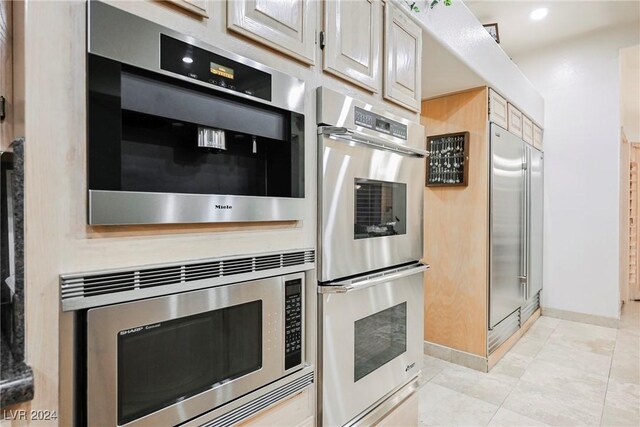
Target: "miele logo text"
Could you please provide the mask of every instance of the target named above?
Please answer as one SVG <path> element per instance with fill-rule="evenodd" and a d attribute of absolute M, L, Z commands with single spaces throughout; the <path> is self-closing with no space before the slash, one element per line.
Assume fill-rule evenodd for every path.
<path fill-rule="evenodd" d="M 215 208 L 218 209 L 232 209 L 232 206 L 230 205 L 215 205 Z"/>
<path fill-rule="evenodd" d="M 415 362 L 411 364 L 406 367 L 405 372 L 406 372 L 415 367 Z"/>
<path fill-rule="evenodd" d="M 127 329 L 129 330 L 120 331 L 120 335 L 124 335 L 137 332 L 143 329 L 143 327 L 135 327 L 137 328 Z"/>

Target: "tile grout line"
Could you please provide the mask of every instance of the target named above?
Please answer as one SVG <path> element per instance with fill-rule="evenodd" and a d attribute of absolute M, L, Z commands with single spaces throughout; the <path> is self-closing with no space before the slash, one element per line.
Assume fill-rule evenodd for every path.
<path fill-rule="evenodd" d="M 615 351 L 618 345 L 618 339 L 620 332 L 619 327 L 616 332 L 616 336 L 611 356 L 608 374 L 607 377 L 607 383 L 602 404 L 602 408 L 601 413 L 599 425 L 602 426 L 605 408 L 606 406 L 606 400 L 610 381 L 614 355 L 615 355 Z"/>

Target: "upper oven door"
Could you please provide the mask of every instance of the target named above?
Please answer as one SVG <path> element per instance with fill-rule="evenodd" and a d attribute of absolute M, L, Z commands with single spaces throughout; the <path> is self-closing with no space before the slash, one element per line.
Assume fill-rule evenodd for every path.
<path fill-rule="evenodd" d="M 303 288 L 303 273 L 282 276 L 89 310 L 87 316 L 87 415 L 91 425 L 177 425 L 276 380 L 295 368 L 285 359 L 284 336 L 285 323 L 284 310 L 287 285 L 294 282 Z"/>
<path fill-rule="evenodd" d="M 421 259 L 423 251 L 423 190 L 425 178 L 425 161 L 421 151 L 395 147 L 390 143 L 378 143 L 365 136 L 360 136 L 354 132 L 333 133 L 325 128 L 320 128 L 319 141 L 319 203 L 320 227 L 319 231 L 320 259 L 319 281 L 325 282 L 370 271 L 389 267 Z"/>
<path fill-rule="evenodd" d="M 397 269 L 388 270 L 366 278 L 340 282 L 333 286 L 321 286 L 322 344 L 322 425 L 329 426 L 344 425 L 370 408 L 386 396 L 418 375 L 421 367 L 423 340 L 423 283 L 426 265 L 415 264 Z"/>

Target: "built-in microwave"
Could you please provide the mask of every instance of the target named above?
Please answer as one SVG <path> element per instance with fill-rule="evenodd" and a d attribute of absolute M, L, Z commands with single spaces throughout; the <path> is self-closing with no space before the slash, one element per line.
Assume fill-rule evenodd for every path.
<path fill-rule="evenodd" d="M 229 402 L 302 368 L 303 364 L 303 305 L 304 273 L 298 273 L 145 300 L 87 310 L 87 418 L 90 425 L 176 425 Z"/>
<path fill-rule="evenodd" d="M 88 5 L 87 105 L 88 185 L 88 222 L 95 225 L 302 220 L 304 198 L 304 123 L 303 108 L 305 85 L 303 81 L 232 53 L 227 52 L 100 2 L 94 1 Z"/>

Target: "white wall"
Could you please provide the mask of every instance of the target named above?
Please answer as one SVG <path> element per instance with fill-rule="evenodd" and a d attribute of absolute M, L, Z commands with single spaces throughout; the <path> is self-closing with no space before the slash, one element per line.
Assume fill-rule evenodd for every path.
<path fill-rule="evenodd" d="M 620 125 L 620 86 L 619 49 L 637 44 L 640 37 L 640 31 L 637 24 L 592 34 L 513 58 L 545 99 L 545 121 L 544 125 L 545 169 L 544 289 L 542 303 L 544 307 L 615 318 L 619 318 L 619 269 Z"/>
<path fill-rule="evenodd" d="M 640 45 L 622 49 L 620 53 L 621 77 L 621 88 L 622 124 L 627 137 L 630 142 L 640 142 Z"/>

